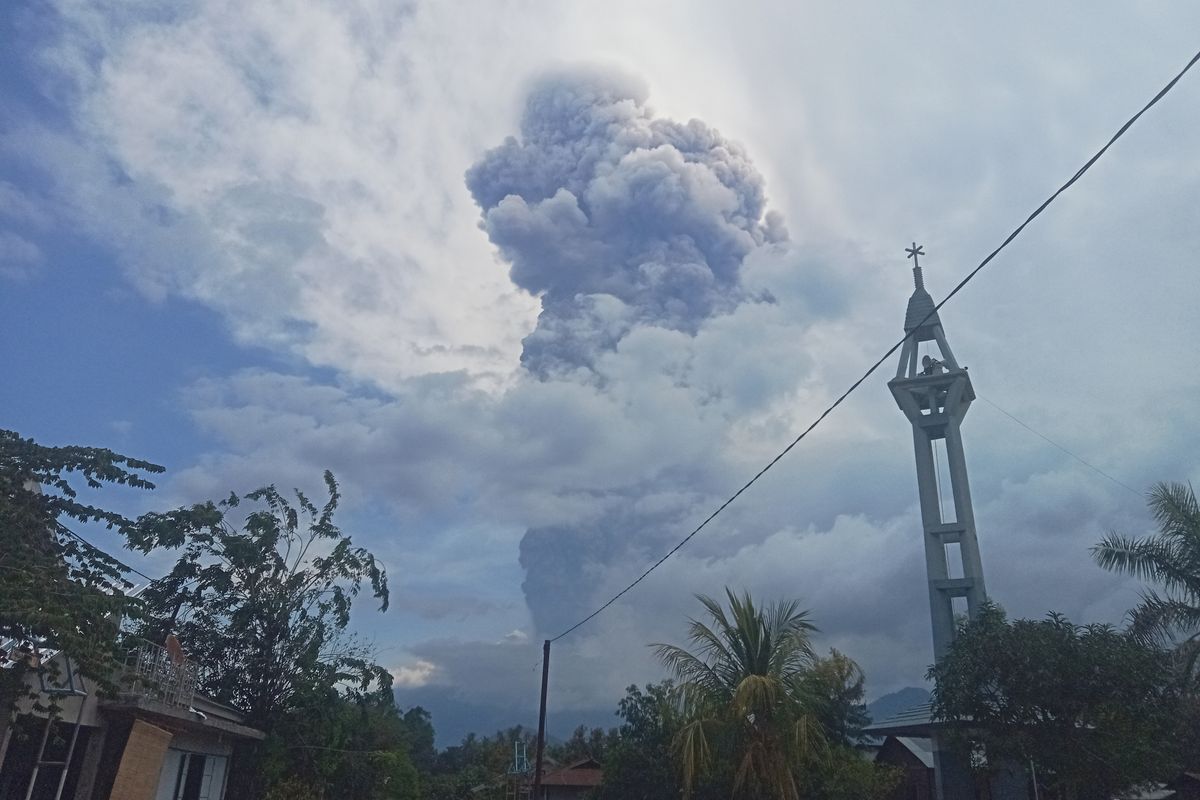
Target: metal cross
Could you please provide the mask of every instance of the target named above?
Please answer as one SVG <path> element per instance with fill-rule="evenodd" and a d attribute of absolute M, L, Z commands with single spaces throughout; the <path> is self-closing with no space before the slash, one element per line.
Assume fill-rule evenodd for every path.
<path fill-rule="evenodd" d="M 914 266 L 919 266 L 919 261 L 918 256 L 926 254 L 924 253 L 923 246 L 919 246 L 914 241 L 911 248 L 905 248 L 905 252 L 909 255 L 906 257 L 914 260 Z"/>

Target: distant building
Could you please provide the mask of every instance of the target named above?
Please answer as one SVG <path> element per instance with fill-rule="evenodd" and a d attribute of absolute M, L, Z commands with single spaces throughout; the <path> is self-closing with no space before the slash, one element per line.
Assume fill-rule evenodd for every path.
<path fill-rule="evenodd" d="M 874 763 L 899 768 L 902 772 L 901 782 L 889 796 L 887 800 L 934 800 L 936 795 L 935 789 L 933 748 L 930 739 L 921 737 L 887 736 L 879 747 L 874 759 Z"/>
<path fill-rule="evenodd" d="M 543 774 L 540 795 L 532 800 L 579 800 L 601 785 L 603 777 L 601 765 L 595 759 L 585 758 L 567 766 L 549 770 Z"/>
<path fill-rule="evenodd" d="M 243 724 L 242 715 L 195 692 L 199 669 L 172 640 L 170 648 L 143 641 L 133 649 L 119 677 L 121 690 L 116 697 L 99 698 L 92 682 L 80 679 L 67 655 L 53 651 L 37 654 L 39 667 L 52 667 L 60 676 L 59 685 L 45 686 L 43 669 L 31 669 L 25 674 L 28 687 L 39 694 L 39 705 L 57 704 L 59 711 L 53 719 L 26 701 L 0 746 L 0 800 L 225 800 L 229 762 L 237 743 L 264 738 L 264 733 Z M 30 649 L 4 645 L 0 669 L 29 658 Z"/>

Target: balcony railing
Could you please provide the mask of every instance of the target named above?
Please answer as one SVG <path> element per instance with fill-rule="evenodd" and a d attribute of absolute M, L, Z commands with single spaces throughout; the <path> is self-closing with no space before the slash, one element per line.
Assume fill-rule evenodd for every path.
<path fill-rule="evenodd" d="M 128 653 L 125 678 L 129 682 L 126 691 L 169 705 L 186 708 L 192 705 L 199 677 L 199 671 L 195 662 L 179 655 L 174 656 L 164 647 L 150 642 L 142 641 Z"/>

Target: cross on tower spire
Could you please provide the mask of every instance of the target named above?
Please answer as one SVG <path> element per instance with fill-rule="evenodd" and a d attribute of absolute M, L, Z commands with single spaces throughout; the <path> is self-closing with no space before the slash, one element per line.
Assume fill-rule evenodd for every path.
<path fill-rule="evenodd" d="M 919 256 L 925 255 L 923 247 L 914 242 L 910 248 L 904 248 L 907 254 L 906 258 L 912 259 L 914 263 L 913 271 L 915 284 L 916 289 L 923 289 L 923 275 L 919 263 Z"/>

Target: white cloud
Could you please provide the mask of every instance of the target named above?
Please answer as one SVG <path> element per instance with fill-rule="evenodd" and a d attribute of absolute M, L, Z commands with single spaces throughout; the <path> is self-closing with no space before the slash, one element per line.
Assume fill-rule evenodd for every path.
<path fill-rule="evenodd" d="M 394 685 L 405 688 L 417 688 L 427 685 L 433 678 L 437 671 L 436 665 L 428 661 L 419 659 L 410 664 L 394 667 L 390 670 L 393 678 Z"/>
<path fill-rule="evenodd" d="M 478 374 L 511 370 L 519 338 L 532 324 L 533 301 L 513 288 L 474 225 L 477 212 L 463 184 L 464 167 L 479 149 L 477 127 L 507 107 L 476 91 L 478 51 L 470 39 L 446 39 L 449 9 L 368 4 L 271 2 L 249 8 L 223 2 L 197 2 L 169 22 L 66 1 L 58 5 L 72 33 L 49 59 L 56 67 L 69 69 L 82 96 L 76 113 L 88 149 L 61 163 L 101 158 L 81 174 L 76 165 L 59 180 L 97 234 L 120 241 L 134 228 L 158 227 L 155 238 L 120 242 L 133 281 L 148 293 L 179 292 L 225 313 L 240 340 L 296 351 L 310 360 L 386 386 L 413 373 L 465 369 Z M 117 196 L 107 215 L 91 215 L 89 196 Z M 503 14 L 500 5 L 479 15 L 479 21 Z M 485 37 L 485 30 L 468 28 L 469 36 Z"/>

